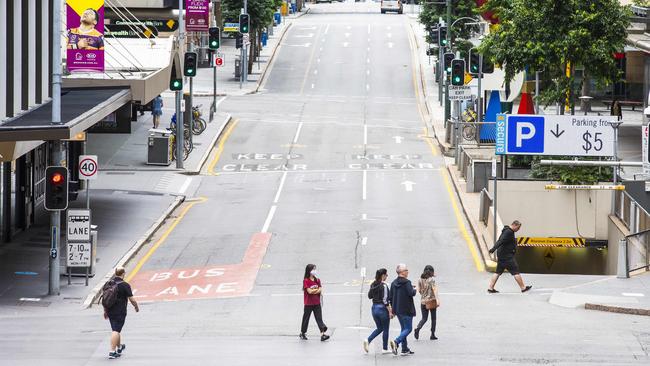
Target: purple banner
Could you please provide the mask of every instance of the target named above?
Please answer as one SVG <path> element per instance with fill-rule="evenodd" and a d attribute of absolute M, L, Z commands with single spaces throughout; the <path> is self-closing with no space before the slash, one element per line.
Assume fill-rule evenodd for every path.
<path fill-rule="evenodd" d="M 186 31 L 207 32 L 209 28 L 209 0 L 185 0 L 185 7 L 186 11 L 185 16 Z"/>
<path fill-rule="evenodd" d="M 81 71 L 86 72 L 104 72 L 104 0 L 66 0 L 67 36 L 67 68 L 69 72 L 77 72 Z"/>

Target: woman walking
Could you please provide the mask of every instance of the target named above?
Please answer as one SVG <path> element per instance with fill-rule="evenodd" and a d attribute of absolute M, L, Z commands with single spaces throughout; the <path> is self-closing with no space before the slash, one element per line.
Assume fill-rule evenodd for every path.
<path fill-rule="evenodd" d="M 426 265 L 418 283 L 418 290 L 421 295 L 421 306 L 422 318 L 415 329 L 414 334 L 415 339 L 419 339 L 419 333 L 422 328 L 427 322 L 429 313 L 431 314 L 431 333 L 430 340 L 438 340 L 435 334 L 436 326 L 436 312 L 437 308 L 440 304 L 437 287 L 435 283 L 435 278 L 434 268 L 430 265 Z"/>
<path fill-rule="evenodd" d="M 316 277 L 316 265 L 312 264 L 308 264 L 305 269 L 303 284 L 304 300 L 304 311 L 302 320 L 301 331 L 299 338 L 303 340 L 307 340 L 306 334 L 311 314 L 313 312 L 321 334 L 321 341 L 329 340 L 330 336 L 326 335 L 327 327 L 322 320 L 322 309 L 321 304 L 322 288 L 320 279 Z"/>
<path fill-rule="evenodd" d="M 377 327 L 363 343 L 363 349 L 367 354 L 369 351 L 369 343 L 380 334 L 382 334 L 382 354 L 393 353 L 388 348 L 388 343 L 390 319 L 394 316 L 392 312 L 390 301 L 389 287 L 386 281 L 388 276 L 387 269 L 383 268 L 376 271 L 375 281 L 371 284 L 368 296 L 372 301 L 372 315 Z"/>
<path fill-rule="evenodd" d="M 160 119 L 162 114 L 163 102 L 163 98 L 159 95 L 153 99 L 152 104 L 152 111 L 154 129 L 155 128 L 157 129 L 160 123 Z"/>

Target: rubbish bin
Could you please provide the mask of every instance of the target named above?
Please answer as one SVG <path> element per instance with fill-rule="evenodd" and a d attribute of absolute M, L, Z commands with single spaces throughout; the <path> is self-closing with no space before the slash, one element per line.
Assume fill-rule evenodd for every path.
<path fill-rule="evenodd" d="M 280 12 L 276 12 L 275 14 L 274 12 L 274 25 L 278 25 L 281 24 L 282 18 L 282 16 Z"/>
<path fill-rule="evenodd" d="M 240 78 L 241 76 L 241 60 L 238 58 L 236 58 L 235 61 L 235 67 L 234 74 L 235 78 Z"/>
<path fill-rule="evenodd" d="M 172 150 L 171 145 L 171 131 L 166 129 L 152 129 L 149 130 L 148 143 L 148 155 L 147 164 L 152 165 L 160 165 L 169 166 L 171 163 L 171 155 Z"/>
<path fill-rule="evenodd" d="M 268 34 L 265 30 L 261 35 L 261 42 L 263 47 L 265 47 L 267 44 L 268 38 Z"/>

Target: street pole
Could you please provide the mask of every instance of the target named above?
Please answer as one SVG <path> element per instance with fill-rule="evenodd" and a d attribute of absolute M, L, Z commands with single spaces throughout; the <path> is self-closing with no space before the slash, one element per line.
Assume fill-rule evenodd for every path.
<path fill-rule="evenodd" d="M 183 159 L 184 155 L 183 114 L 181 107 L 182 90 L 175 92 L 176 102 L 176 168 L 181 169 L 185 168 Z M 179 26 L 178 49 L 179 53 L 183 51 L 184 45 L 184 25 L 183 2 L 179 0 L 179 18 L 178 20 Z M 183 64 L 178 66 L 183 70 Z"/>
<path fill-rule="evenodd" d="M 538 102 L 539 96 L 539 71 L 536 71 L 535 74 L 535 113 L 538 114 L 539 114 L 539 100 Z"/>
<path fill-rule="evenodd" d="M 194 116 L 193 107 L 193 77 L 189 77 L 189 99 L 188 97 L 189 106 L 186 106 L 186 110 L 189 115 L 189 125 L 190 133 L 187 134 L 191 143 L 193 139 Z M 193 33 L 190 38 L 189 51 L 194 53 L 194 44 Z"/>
<path fill-rule="evenodd" d="M 483 97 L 482 90 L 482 75 L 483 67 L 482 69 L 483 61 L 483 55 L 479 53 L 479 60 L 478 81 L 477 79 L 478 86 L 477 109 L 477 122 L 479 122 L 477 131 L 481 132 L 480 131 L 480 122 L 482 122 L 483 116 L 482 95 Z M 480 143 L 480 135 L 477 141 Z"/>
<path fill-rule="evenodd" d="M 613 148 L 614 156 L 614 161 L 618 163 L 618 129 L 621 123 L 622 122 L 618 121 L 611 124 L 614 129 L 614 144 Z M 616 215 L 616 193 L 614 190 L 612 193 L 611 215 Z M 618 164 L 617 166 L 613 167 L 613 185 L 617 184 L 619 169 L 620 169 Z"/>
<path fill-rule="evenodd" d="M 247 64 L 248 64 L 247 59 L 248 54 L 247 53 L 247 43 L 244 39 L 243 46 L 243 53 L 244 57 L 243 58 L 244 62 L 243 63 L 244 67 L 243 72 L 243 80 L 247 82 L 248 73 L 248 69 Z M 246 15 L 247 13 L 247 0 L 244 0 L 244 6 L 243 10 Z M 250 30 L 249 28 L 248 38 L 250 41 Z"/>
<path fill-rule="evenodd" d="M 453 29 L 451 19 L 451 8 L 452 4 L 451 0 L 446 0 L 446 13 L 447 23 L 446 21 L 447 27 L 447 44 L 450 50 L 452 49 L 452 37 Z M 450 106 L 450 102 L 448 99 L 448 88 L 445 88 L 445 101 L 444 99 L 445 107 L 445 121 L 449 120 L 451 116 Z M 444 68 L 444 61 L 443 66 Z"/>
<path fill-rule="evenodd" d="M 56 125 L 61 125 L 61 87 L 62 67 L 60 37 L 62 25 L 62 1 L 54 1 L 52 11 L 52 31 L 53 37 L 52 56 L 52 107 L 51 124 Z M 49 278 L 48 295 L 60 295 L 60 272 L 58 255 L 60 246 L 60 220 L 61 214 L 59 210 L 51 212 L 50 219 L 50 241 L 49 266 Z M 60 140 L 50 141 L 50 157 L 49 165 L 59 166 L 63 162 L 62 143 Z M 69 183 L 66 176 L 66 184 Z"/>
<path fill-rule="evenodd" d="M 496 243 L 497 239 L 497 184 L 498 178 L 497 163 L 496 159 L 492 159 L 492 169 L 494 181 L 494 192 L 493 197 L 494 195 L 493 210 L 493 242 Z"/>
<path fill-rule="evenodd" d="M 439 48 L 438 67 L 438 73 L 439 95 L 439 105 L 442 106 L 443 104 L 443 83 L 444 69 L 443 54 L 443 50 L 441 45 L 439 45 L 438 50 Z M 446 126 L 446 121 L 445 124 Z"/>

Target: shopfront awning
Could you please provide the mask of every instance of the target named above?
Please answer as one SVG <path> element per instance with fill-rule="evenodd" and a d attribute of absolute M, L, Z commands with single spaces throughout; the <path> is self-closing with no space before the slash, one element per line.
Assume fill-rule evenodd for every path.
<path fill-rule="evenodd" d="M 78 88 L 62 90 L 61 107 L 61 124 L 55 125 L 51 123 L 52 103 L 49 102 L 33 110 L 27 112 L 0 125 L 0 142 L 37 141 L 70 139 L 91 127 L 118 109 L 131 101 L 132 95 L 129 88 Z"/>

